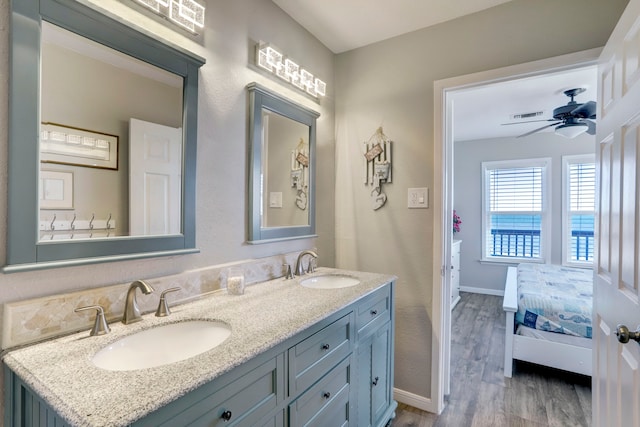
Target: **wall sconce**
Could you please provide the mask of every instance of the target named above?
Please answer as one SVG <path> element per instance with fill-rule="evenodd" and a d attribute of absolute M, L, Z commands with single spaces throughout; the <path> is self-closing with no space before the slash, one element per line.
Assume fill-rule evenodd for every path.
<path fill-rule="evenodd" d="M 326 94 L 326 83 L 316 77 L 289 58 L 286 57 L 271 46 L 262 44 L 256 46 L 256 62 L 258 66 L 268 71 L 273 73 L 285 81 L 317 98 Z"/>
<path fill-rule="evenodd" d="M 205 7 L 194 0 L 134 0 L 176 24 L 196 34 L 196 27 L 204 28 Z"/>

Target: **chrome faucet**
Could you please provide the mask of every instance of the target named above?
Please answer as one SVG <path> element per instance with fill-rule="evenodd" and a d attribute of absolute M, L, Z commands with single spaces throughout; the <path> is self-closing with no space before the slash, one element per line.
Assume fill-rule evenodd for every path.
<path fill-rule="evenodd" d="M 315 252 L 309 250 L 305 250 L 300 253 L 297 259 L 296 264 L 295 273 L 297 276 L 301 276 L 305 274 L 305 272 L 304 268 L 302 264 L 302 260 L 305 255 L 309 255 L 313 258 L 317 260 L 318 256 Z"/>
<path fill-rule="evenodd" d="M 122 323 L 127 324 L 133 323 L 142 320 L 140 311 L 136 299 L 136 289 L 139 288 L 143 293 L 147 295 L 153 292 L 153 288 L 141 280 L 135 280 L 130 286 L 127 292 Z"/>

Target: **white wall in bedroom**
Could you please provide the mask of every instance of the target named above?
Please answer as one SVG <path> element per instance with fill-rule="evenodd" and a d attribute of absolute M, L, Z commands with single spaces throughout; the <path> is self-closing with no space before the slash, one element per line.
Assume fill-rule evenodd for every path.
<path fill-rule="evenodd" d="M 552 157 L 551 205 L 552 217 L 551 263 L 562 264 L 562 155 L 569 155 L 595 153 L 595 137 L 585 134 L 581 135 L 571 140 L 558 136 L 551 132 L 542 132 L 522 138 L 503 138 L 454 142 L 454 207 L 462 219 L 461 232 L 454 237 L 462 240 L 460 274 L 460 285 L 463 290 L 502 295 L 507 270 L 506 266 L 480 262 L 482 245 L 481 237 L 482 217 L 482 179 L 481 162 L 488 161 Z"/>

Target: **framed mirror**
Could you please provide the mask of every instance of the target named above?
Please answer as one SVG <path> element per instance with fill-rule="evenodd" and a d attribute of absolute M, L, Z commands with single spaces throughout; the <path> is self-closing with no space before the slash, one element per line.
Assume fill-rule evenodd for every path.
<path fill-rule="evenodd" d="M 316 123 L 319 113 L 299 105 L 255 83 L 247 86 L 250 101 L 249 134 L 250 143 L 249 243 L 262 243 L 271 241 L 315 237 L 315 199 Z"/>
<path fill-rule="evenodd" d="M 9 169 L 8 196 L 7 264 L 2 270 L 6 272 L 195 252 L 195 184 L 198 70 L 205 60 L 196 55 L 169 46 L 73 0 L 13 0 L 11 14 Z M 148 158 L 170 164 L 167 170 L 148 162 Z"/>

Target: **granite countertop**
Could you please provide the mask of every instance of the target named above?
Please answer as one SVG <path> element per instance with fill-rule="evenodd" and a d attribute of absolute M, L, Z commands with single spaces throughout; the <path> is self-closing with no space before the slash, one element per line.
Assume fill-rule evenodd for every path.
<path fill-rule="evenodd" d="M 353 287 L 327 290 L 306 288 L 299 285 L 299 279 L 290 280 L 276 279 L 246 287 L 245 295 L 235 296 L 222 291 L 193 302 L 171 308 L 172 313 L 169 317 L 158 318 L 152 313 L 143 316 L 143 321 L 128 326 L 116 321 L 110 325 L 111 334 L 91 338 L 88 331 L 9 351 L 3 357 L 4 363 L 11 369 L 61 416 L 72 425 L 93 426 L 125 426 L 169 403 L 300 332 L 395 278 L 387 275 L 320 268 L 312 275 L 333 274 L 345 274 L 359 278 L 361 283 Z M 158 367 L 131 371 L 108 371 L 95 367 L 90 360 L 94 354 L 107 345 L 127 335 L 155 326 L 192 319 L 223 321 L 231 326 L 232 334 L 225 342 L 211 350 L 186 360 Z"/>

